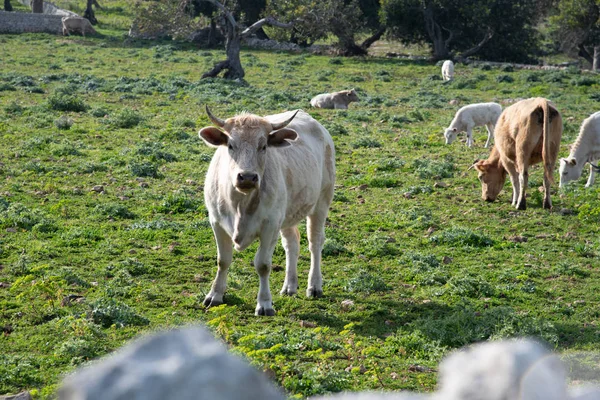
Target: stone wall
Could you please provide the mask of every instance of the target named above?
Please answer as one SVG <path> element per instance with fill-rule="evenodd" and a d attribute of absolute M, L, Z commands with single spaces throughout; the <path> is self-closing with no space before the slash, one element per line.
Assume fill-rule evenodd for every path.
<path fill-rule="evenodd" d="M 16 34 L 29 32 L 58 34 L 62 34 L 62 16 L 58 15 L 39 14 L 15 12 L 8 12 L 0 11 L 0 34 Z"/>

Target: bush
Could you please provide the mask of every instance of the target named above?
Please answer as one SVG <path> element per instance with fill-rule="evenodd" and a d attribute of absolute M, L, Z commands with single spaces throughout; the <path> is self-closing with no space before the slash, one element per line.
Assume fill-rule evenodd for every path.
<path fill-rule="evenodd" d="M 496 77 L 496 81 L 499 83 L 505 82 L 508 83 L 512 83 L 514 80 L 511 76 L 507 75 L 499 75 Z"/>
<path fill-rule="evenodd" d="M 157 178 L 161 176 L 158 171 L 158 167 L 155 164 L 146 162 L 132 162 L 129 166 L 131 172 L 134 176 L 143 177 L 148 177 Z"/>
<path fill-rule="evenodd" d="M 364 137 L 361 137 L 356 141 L 351 144 L 352 147 L 356 149 L 357 148 L 378 148 L 382 147 L 382 144 L 376 140 Z"/>
<path fill-rule="evenodd" d="M 60 117 L 54 121 L 55 126 L 60 130 L 68 130 L 72 127 L 73 123 L 72 119 L 66 116 L 62 116 Z"/>
<path fill-rule="evenodd" d="M 80 99 L 73 95 L 66 94 L 58 92 L 48 97 L 48 104 L 49 108 L 58 111 L 62 111 L 83 112 L 87 110 L 88 106 Z"/>
<path fill-rule="evenodd" d="M 351 279 L 348 283 L 346 290 L 352 292 L 356 292 L 369 293 L 387 291 L 391 289 L 380 277 L 371 274 L 364 270 L 360 270 L 357 276 Z"/>
<path fill-rule="evenodd" d="M 176 214 L 192 212 L 197 212 L 202 206 L 203 202 L 197 199 L 191 198 L 185 194 L 171 194 L 166 197 L 162 202 L 157 211 L 163 213 L 171 213 Z"/>
<path fill-rule="evenodd" d="M 451 157 L 447 156 L 444 161 L 440 161 L 428 159 L 416 159 L 413 163 L 413 167 L 418 176 L 422 179 L 431 179 L 429 178 L 437 179 L 454 177 L 453 176 L 455 168 Z"/>
<path fill-rule="evenodd" d="M 111 126 L 116 128 L 127 129 L 132 128 L 138 125 L 143 121 L 143 117 L 137 112 L 131 109 L 125 108 L 115 115 L 108 118 L 108 122 Z"/>
<path fill-rule="evenodd" d="M 93 322 L 106 328 L 116 324 L 117 327 L 134 326 L 141 326 L 149 324 L 149 320 L 146 318 L 138 314 L 131 308 L 127 305 L 119 302 L 113 299 L 102 298 L 90 304 L 89 315 Z"/>
<path fill-rule="evenodd" d="M 121 204 L 117 203 L 110 203 L 106 204 L 101 204 L 97 205 L 94 209 L 94 213 L 101 216 L 112 219 L 131 219 L 135 218 L 135 215 L 129 211 L 127 207 Z"/>
<path fill-rule="evenodd" d="M 492 239 L 466 228 L 456 227 L 451 228 L 431 237 L 430 241 L 437 244 L 460 245 L 478 247 L 486 247 L 491 246 L 495 243 Z"/>

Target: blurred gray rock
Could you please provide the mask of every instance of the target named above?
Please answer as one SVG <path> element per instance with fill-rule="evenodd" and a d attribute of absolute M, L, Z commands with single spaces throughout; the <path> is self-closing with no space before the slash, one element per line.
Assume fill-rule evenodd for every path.
<path fill-rule="evenodd" d="M 566 373 L 562 362 L 541 344 L 531 340 L 508 340 L 504 341 L 482 343 L 457 352 L 442 361 L 439 370 L 439 390 L 436 395 L 436 399 L 453 400 L 563 400 L 567 399 Z"/>
<path fill-rule="evenodd" d="M 264 375 L 237 357 L 228 353 L 227 349 L 204 328 L 194 327 L 166 332 L 143 338 L 128 345 L 111 356 L 77 372 L 65 379 L 64 384 L 59 391 L 59 399 L 64 400 L 220 400 L 281 400 L 285 398 L 268 380 Z"/>
<path fill-rule="evenodd" d="M 569 400 L 600 400 L 600 387 L 593 386 L 589 386 L 585 385 L 586 386 L 580 386 L 569 389 Z"/>
<path fill-rule="evenodd" d="M 0 396 L 0 400 L 32 400 L 32 398 L 29 392 L 22 392 L 16 395 Z"/>

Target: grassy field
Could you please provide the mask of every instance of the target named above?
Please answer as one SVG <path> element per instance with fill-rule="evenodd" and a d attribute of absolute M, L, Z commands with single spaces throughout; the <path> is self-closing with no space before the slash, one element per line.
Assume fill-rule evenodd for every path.
<path fill-rule="evenodd" d="M 380 58 L 352 59 L 243 50 L 246 83 L 199 79 L 202 74 L 225 56 L 223 50 L 204 50 L 176 42 L 143 42 L 124 40 L 127 14 L 118 2 L 102 1 L 107 13 L 98 12 L 100 38 L 83 38 L 36 34 L 0 36 L 0 324 L 0 394 L 31 390 L 35 398 L 52 398 L 62 376 L 90 359 L 107 354 L 142 333 L 193 323 L 205 323 L 236 352 L 270 375 L 290 396 L 300 398 L 326 392 L 373 389 L 430 391 L 435 388 L 437 362 L 451 350 L 478 341 L 525 335 L 538 336 L 567 356 L 581 351 L 596 354 L 600 348 L 599 267 L 600 185 L 585 189 L 585 177 L 563 189 L 554 188 L 552 212 L 541 209 L 541 168 L 531 171 L 528 210 L 517 213 L 510 205 L 510 182 L 495 204 L 483 203 L 475 172 L 466 170 L 475 159 L 487 157 L 485 129 L 478 129 L 471 150 L 462 141 L 446 147 L 442 134 L 458 107 L 448 103 L 456 98 L 461 104 L 541 96 L 551 98 L 564 115 L 565 127 L 560 155 L 565 157 L 583 119 L 598 109 L 600 77 L 576 71 L 513 71 L 509 68 L 457 66 L 456 80 L 442 83 L 438 65 Z M 327 224 L 323 266 L 325 297 L 318 299 L 274 295 L 275 318 L 253 316 L 258 279 L 251 264 L 256 246 L 234 256 L 224 306 L 207 310 L 201 305 L 216 270 L 216 249 L 203 201 L 203 179 L 213 152 L 198 139 L 197 131 L 210 123 L 203 110 L 206 103 L 221 119 L 245 110 L 263 115 L 299 108 L 307 110 L 331 132 L 337 148 L 337 188 Z M 362 99 L 347 111 L 309 110 L 309 98 L 319 93 L 355 87 Z M 274 294 L 283 283 L 285 256 L 277 246 L 271 282 Z M 299 294 L 304 292 L 310 259 L 303 227 Z M 599 372 L 592 362 L 580 370 L 588 379 Z"/>

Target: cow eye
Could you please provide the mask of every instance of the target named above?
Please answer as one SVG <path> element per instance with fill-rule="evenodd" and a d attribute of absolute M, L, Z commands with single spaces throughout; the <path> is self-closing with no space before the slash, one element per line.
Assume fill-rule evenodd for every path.
<path fill-rule="evenodd" d="M 266 145 L 263 145 L 260 150 L 263 151 L 265 151 L 267 147 Z"/>

